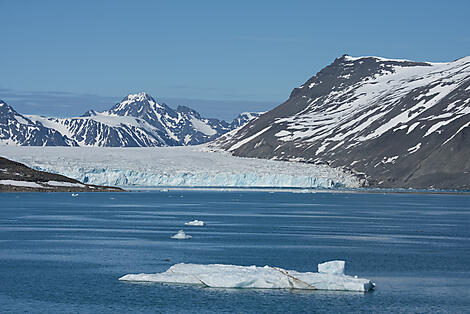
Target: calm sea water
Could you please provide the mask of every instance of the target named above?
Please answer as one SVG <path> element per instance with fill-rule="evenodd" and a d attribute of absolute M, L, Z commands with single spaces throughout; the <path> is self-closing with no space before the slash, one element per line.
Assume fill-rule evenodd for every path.
<path fill-rule="evenodd" d="M 78 313 L 231 312 L 281 313 L 324 312 L 469 312 L 470 305 L 470 196 L 459 195 L 388 194 L 317 193 L 313 194 L 252 192 L 181 191 L 83 194 L 73 198 L 69 193 L 14 193 L 0 194 L 0 312 Z M 215 289 L 183 285 L 126 283 L 117 280 L 123 274 L 144 272 L 149 273 L 162 272 L 173 264 L 181 262 L 250 265 L 271 265 L 301 271 L 316 271 L 317 263 L 334 259 L 346 259 L 346 273 L 372 279 L 378 286 L 372 293 L 272 290 Z M 195 219 L 205 220 L 207 227 L 183 227 L 194 238 L 183 241 L 170 239 L 186 222 Z"/>

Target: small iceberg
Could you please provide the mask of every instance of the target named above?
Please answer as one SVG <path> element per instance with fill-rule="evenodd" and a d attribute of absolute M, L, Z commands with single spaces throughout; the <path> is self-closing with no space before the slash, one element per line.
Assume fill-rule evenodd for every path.
<path fill-rule="evenodd" d="M 359 278 L 343 274 L 345 261 L 332 261 L 324 263 L 318 265 L 319 272 L 299 272 L 292 270 L 286 270 L 278 267 L 266 266 L 262 267 L 252 266 L 242 266 L 218 264 L 201 265 L 180 263 L 172 266 L 166 271 L 162 273 L 150 274 L 128 274 L 118 279 L 122 281 L 147 282 L 190 284 L 202 285 L 215 288 L 252 288 L 275 289 L 295 289 L 318 290 L 358 291 L 363 292 L 374 289 L 375 284 L 368 279 Z"/>
<path fill-rule="evenodd" d="M 194 220 L 189 222 L 184 223 L 184 225 L 195 226 L 203 226 L 205 225 L 204 221 L 201 221 L 197 219 Z"/>
<path fill-rule="evenodd" d="M 185 239 L 189 239 L 193 237 L 184 233 L 186 232 L 182 231 L 184 230 L 179 230 L 175 235 L 171 236 L 171 238 L 176 239 L 181 239 L 179 240 Z"/>

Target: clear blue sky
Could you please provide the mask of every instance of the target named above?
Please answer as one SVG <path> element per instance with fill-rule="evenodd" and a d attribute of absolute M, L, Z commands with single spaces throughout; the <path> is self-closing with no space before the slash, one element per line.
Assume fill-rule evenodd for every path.
<path fill-rule="evenodd" d="M 22 113 L 64 116 L 81 114 L 88 109 L 105 110 L 131 92 L 146 91 L 158 100 L 164 100 L 171 106 L 186 104 L 207 116 L 231 119 L 240 111 L 258 111 L 270 109 L 287 99 L 292 89 L 301 84 L 337 57 L 347 53 L 354 56 L 370 55 L 426 61 L 450 61 L 470 54 L 470 1 L 230 1 L 20 1 L 0 0 L 0 97 Z"/>

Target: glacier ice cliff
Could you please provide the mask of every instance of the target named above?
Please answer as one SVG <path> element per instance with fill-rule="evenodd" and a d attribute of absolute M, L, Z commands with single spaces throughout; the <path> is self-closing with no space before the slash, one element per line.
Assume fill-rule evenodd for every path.
<path fill-rule="evenodd" d="M 120 186 L 140 186 L 157 187 L 161 186 L 184 187 L 280 187 L 325 188 L 343 187 L 350 188 L 359 187 L 362 183 L 356 177 L 325 165 L 315 165 L 297 162 L 288 162 L 235 157 L 223 152 L 210 151 L 204 146 L 179 147 L 137 148 L 102 148 L 80 147 L 36 147 L 0 146 L 0 155 L 26 164 L 35 169 L 58 173 L 65 175 L 89 184 Z"/>

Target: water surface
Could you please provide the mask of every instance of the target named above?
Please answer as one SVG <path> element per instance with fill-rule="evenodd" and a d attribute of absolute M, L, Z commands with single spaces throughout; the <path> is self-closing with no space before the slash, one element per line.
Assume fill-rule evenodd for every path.
<path fill-rule="evenodd" d="M 30 312 L 64 313 L 169 312 L 239 312 L 274 313 L 297 312 L 466 312 L 470 307 L 470 197 L 465 195 L 319 193 L 278 193 L 243 191 L 154 191 L 125 193 L 81 193 L 77 198 L 68 193 L 0 193 L 0 311 L 5 313 Z M 373 279 L 378 289 L 370 293 L 274 290 L 213 289 L 196 286 L 121 282 L 116 279 L 127 273 L 149 273 L 162 272 L 175 263 L 216 263 L 263 266 L 267 264 L 300 271 L 315 271 L 318 263 L 335 259 L 346 259 L 346 274 Z M 181 228 L 194 238 L 182 241 L 169 238 Z M 205 220 L 206 227 L 184 226 L 184 222 L 195 219 Z"/>

